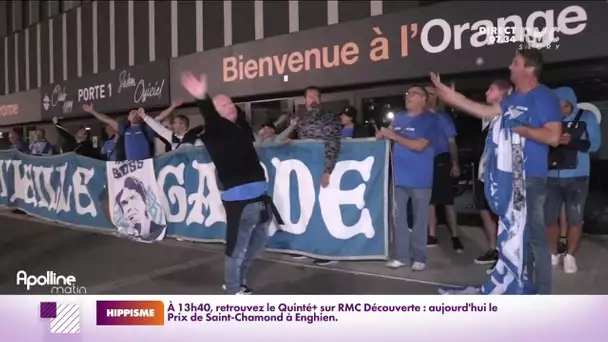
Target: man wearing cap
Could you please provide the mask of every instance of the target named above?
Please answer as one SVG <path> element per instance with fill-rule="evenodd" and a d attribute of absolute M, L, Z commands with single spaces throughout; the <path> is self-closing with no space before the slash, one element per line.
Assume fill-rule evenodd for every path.
<path fill-rule="evenodd" d="M 370 136 L 368 131 L 365 126 L 361 125 L 357 123 L 357 110 L 351 106 L 347 106 L 341 113 L 340 117 L 342 125 L 342 129 L 341 133 L 342 139 L 349 139 L 366 138 Z"/>
<path fill-rule="evenodd" d="M 567 240 L 567 251 L 563 259 L 564 273 L 576 273 L 578 268 L 574 256 L 579 247 L 582 231 L 584 207 L 588 192 L 590 168 L 590 160 L 589 153 L 598 151 L 601 144 L 601 134 L 599 124 L 593 113 L 577 108 L 577 98 L 575 93 L 570 87 L 561 87 L 554 90 L 560 101 L 563 116 L 562 123 L 563 133 L 561 137 L 559 146 L 550 150 L 549 159 L 549 175 L 547 181 L 547 198 L 545 206 L 545 216 L 548 227 L 547 232 L 552 265 L 557 266 L 561 260 L 558 251 L 558 241 L 560 236 L 558 221 L 561 207 L 565 203 L 567 222 L 567 237 L 560 237 Z"/>

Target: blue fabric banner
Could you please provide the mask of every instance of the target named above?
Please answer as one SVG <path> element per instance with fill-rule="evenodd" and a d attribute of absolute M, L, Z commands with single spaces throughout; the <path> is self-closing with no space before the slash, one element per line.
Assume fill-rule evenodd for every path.
<path fill-rule="evenodd" d="M 285 145 L 269 144 L 258 147 L 258 152 L 269 181 L 268 188 L 286 224 L 281 227 L 271 224 L 269 249 L 326 258 L 348 260 L 385 259 L 388 253 L 388 142 L 371 140 L 343 140 L 340 157 L 327 188 L 320 187 L 320 179 L 323 171 L 324 143 L 303 141 Z M 2 151 L 0 155 L 0 205 L 19 209 L 42 218 L 84 228 L 116 229 L 109 219 L 107 208 L 107 190 L 106 163 L 71 154 L 48 157 L 30 156 L 14 151 Z M 215 169 L 204 148 L 184 148 L 154 159 L 154 166 L 168 225 L 166 235 L 207 242 L 223 242 L 225 233 L 225 216 L 215 176 Z"/>

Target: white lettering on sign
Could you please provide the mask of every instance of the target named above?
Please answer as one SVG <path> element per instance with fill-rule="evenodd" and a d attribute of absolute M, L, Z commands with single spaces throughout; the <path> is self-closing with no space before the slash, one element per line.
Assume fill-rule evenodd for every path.
<path fill-rule="evenodd" d="M 150 82 L 146 83 L 145 79 L 141 79 L 138 83 L 134 93 L 134 103 L 144 103 L 150 98 L 156 98 L 160 99 L 162 95 L 165 80 Z"/>
<path fill-rule="evenodd" d="M 53 90 L 50 100 L 46 94 L 43 99 L 43 103 L 45 110 L 47 110 L 56 106 L 60 103 L 62 103 L 62 113 L 71 113 L 73 109 L 73 100 L 67 100 L 67 94 L 66 87 L 61 87 L 60 85 L 56 85 Z"/>
<path fill-rule="evenodd" d="M 67 94 L 66 90 L 59 85 L 56 85 L 52 93 L 51 100 L 51 106 L 54 107 L 60 102 L 65 102 L 67 98 Z"/>
<path fill-rule="evenodd" d="M 365 196 L 366 183 L 370 180 L 372 168 L 375 160 L 372 156 L 362 161 L 347 160 L 338 162 L 332 174 L 329 187 L 319 191 L 318 198 L 321 216 L 329 233 L 337 239 L 348 239 L 360 234 L 372 239 L 375 234 L 370 213 L 366 207 Z M 182 163 L 176 166 L 168 165 L 160 170 L 157 177 L 158 185 L 162 190 L 161 195 L 168 222 L 190 224 L 200 224 L 206 227 L 226 222 L 225 213 L 220 197 L 221 193 L 216 184 L 215 169 L 213 163 L 200 163 L 194 160 L 191 167 L 198 172 L 198 187 L 195 192 L 188 194 L 185 188 L 185 171 L 186 165 Z M 317 192 L 311 171 L 302 161 L 294 159 L 281 160 L 274 158 L 270 161 L 275 169 L 273 196 L 274 202 L 285 224 L 280 230 L 299 235 L 305 233 L 312 217 L 317 199 Z M 362 183 L 352 190 L 340 190 L 340 181 L 348 171 L 355 171 L 361 175 Z M 354 205 L 361 213 L 359 220 L 354 224 L 349 226 L 344 223 L 340 209 L 342 205 Z M 294 172 L 298 190 L 299 216 L 294 223 L 291 219 L 292 213 L 291 188 L 292 174 Z M 276 230 L 276 223 L 272 222 L 269 233 L 272 236 Z M 168 178 L 175 178 L 171 183 L 178 183 L 165 188 Z M 267 178 L 266 166 L 263 167 Z"/>
<path fill-rule="evenodd" d="M 78 89 L 78 102 L 91 102 L 93 101 L 112 97 L 112 83 L 102 84 L 89 87 L 83 88 Z"/>
<path fill-rule="evenodd" d="M 163 186 L 167 178 L 170 174 L 175 176 L 178 185 L 170 187 L 166 192 L 166 196 L 162 196 L 163 204 L 166 216 L 168 222 L 184 222 L 187 214 L 187 197 L 185 188 L 183 187 L 184 183 L 184 171 L 185 165 L 182 163 L 177 166 L 169 165 L 160 170 L 157 177 L 157 181 L 164 195 L 164 190 Z M 178 211 L 175 215 L 170 209 L 169 203 L 173 205 L 177 204 Z"/>
<path fill-rule="evenodd" d="M 27 164 L 20 160 L 0 160 L 0 197 L 9 197 L 10 203 L 19 200 L 34 207 L 47 209 L 53 213 L 71 212 L 70 200 L 74 200 L 76 212 L 80 215 L 89 215 L 93 217 L 98 216 L 94 201 L 87 187 L 94 175 L 94 170 L 81 167 L 77 167 L 75 172 L 71 175 L 71 179 L 67 179 L 67 163 L 60 166 L 44 166 Z M 5 177 L 12 172 L 14 188 L 10 196 Z M 54 187 L 51 182 L 52 179 L 58 179 L 59 183 Z M 88 205 L 82 205 L 88 201 Z"/>
<path fill-rule="evenodd" d="M 0 117 L 12 116 L 20 114 L 19 113 L 19 105 L 17 104 L 10 104 L 6 105 L 0 105 Z"/>
<path fill-rule="evenodd" d="M 472 47 L 478 48 L 504 42 L 513 42 L 528 43 L 536 48 L 548 47 L 556 41 L 555 33 L 572 36 L 581 33 L 587 26 L 587 14 L 584 8 L 575 5 L 567 7 L 556 15 L 554 10 L 536 11 L 528 15 L 525 19 L 517 15 L 513 15 L 498 18 L 494 20 L 486 19 L 472 23 L 468 22 L 457 25 L 452 25 L 445 20 L 440 18 L 432 19 L 425 24 L 421 31 L 421 44 L 425 51 L 432 53 L 441 53 L 450 47 L 455 50 L 463 49 L 463 38 L 466 34 L 470 34 L 469 43 Z M 489 38 L 488 32 L 494 32 L 494 27 L 502 28 L 514 27 L 513 32 L 517 33 L 515 39 L 501 40 Z M 429 41 L 429 33 L 434 28 L 441 30 L 442 38 L 439 43 L 433 44 Z"/>
<path fill-rule="evenodd" d="M 119 85 L 117 91 L 119 95 L 123 89 L 131 88 L 136 87 L 137 84 L 136 79 L 130 76 L 132 75 L 125 70 L 123 70 L 119 75 Z"/>
<path fill-rule="evenodd" d="M 359 234 L 361 234 L 370 239 L 374 237 L 375 231 L 373 227 L 372 220 L 369 210 L 365 206 L 365 196 L 366 183 L 370 180 L 374 157 L 371 156 L 362 161 L 346 161 L 338 162 L 330 176 L 329 185 L 325 188 L 321 188 L 319 195 L 319 205 L 322 215 L 326 222 L 326 227 L 330 231 L 331 235 L 339 239 L 349 239 Z M 354 189 L 350 190 L 340 190 L 340 181 L 345 173 L 349 171 L 356 171 L 361 175 L 363 182 Z M 361 214 L 358 222 L 351 226 L 346 226 L 341 218 L 341 205 L 349 205 L 355 205 Z"/>
<path fill-rule="evenodd" d="M 208 163 L 199 163 L 193 160 L 192 167 L 197 170 L 199 175 L 198 184 L 198 188 L 196 192 L 188 196 L 188 204 L 192 206 L 190 214 L 186 221 L 187 226 L 193 223 L 203 224 L 210 226 L 216 223 L 224 222 L 225 218 L 225 211 L 221 199 L 220 194 L 215 177 L 215 168 L 214 164 Z M 203 213 L 205 209 L 208 209 L 209 214 L 206 219 Z M 207 196 L 204 195 L 206 189 Z"/>
<path fill-rule="evenodd" d="M 284 225 L 282 229 L 293 234 L 301 234 L 305 233 L 309 222 L 313 213 L 316 195 L 314 181 L 312 175 L 305 164 L 301 161 L 296 159 L 289 159 L 281 162 L 278 158 L 272 158 L 271 162 L 276 169 L 273 197 L 276 198 L 275 204 L 284 221 Z M 298 195 L 300 206 L 300 214 L 296 222 L 291 222 L 291 200 L 290 196 L 291 190 L 291 173 L 294 172 L 297 180 L 299 190 Z"/>

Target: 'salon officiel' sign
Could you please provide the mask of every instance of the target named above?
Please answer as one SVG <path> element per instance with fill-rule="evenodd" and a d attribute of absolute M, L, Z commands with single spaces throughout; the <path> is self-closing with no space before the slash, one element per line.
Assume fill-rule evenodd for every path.
<path fill-rule="evenodd" d="M 169 105 L 169 78 L 168 62 L 160 61 L 149 64 L 140 65 L 85 77 L 69 82 L 58 84 L 49 85 L 42 88 L 42 100 L 41 106 L 44 119 L 55 117 L 83 115 L 82 105 L 92 103 L 98 112 L 117 112 L 139 107 L 150 108 Z"/>
<path fill-rule="evenodd" d="M 388 186 L 388 142 L 372 140 L 368 141 L 343 141 L 339 160 L 331 176 L 329 188 L 322 188 L 319 181 L 323 172 L 323 143 L 301 142 L 278 146 L 262 146 L 257 149 L 269 183 L 269 190 L 285 223 L 280 229 L 272 224 L 269 248 L 306 253 L 315 256 L 367 259 L 385 258 L 387 251 L 388 210 L 386 201 Z M 0 152 L 0 205 L 17 207 L 36 216 L 77 226 L 104 229 L 116 229 L 110 222 L 102 204 L 107 198 L 104 189 L 107 182 L 106 163 L 71 154 L 49 157 L 28 156 L 15 151 Z M 154 159 L 155 175 L 167 224 L 167 234 L 206 241 L 223 241 L 225 236 L 225 215 L 215 177 L 215 168 L 203 148 L 185 148 Z M 110 198 L 113 203 L 120 199 Z"/>
<path fill-rule="evenodd" d="M 403 12 L 309 30 L 182 57 L 172 60 L 172 97 L 189 98 L 179 84 L 179 75 L 182 71 L 207 72 L 212 93 L 224 92 L 232 96 L 244 96 L 298 90 L 312 84 L 322 87 L 368 83 L 399 79 L 423 77 L 431 70 L 446 73 L 455 73 L 503 68 L 507 67 L 516 49 L 528 44 L 541 48 L 548 62 L 567 61 L 608 56 L 608 46 L 603 43 L 603 36 L 608 30 L 608 6 L 602 2 L 448 2 Z"/>

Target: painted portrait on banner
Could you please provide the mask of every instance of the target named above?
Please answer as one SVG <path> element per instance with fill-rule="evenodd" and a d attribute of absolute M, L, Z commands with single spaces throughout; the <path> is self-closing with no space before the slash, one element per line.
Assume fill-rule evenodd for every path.
<path fill-rule="evenodd" d="M 108 194 L 108 203 L 111 221 L 117 228 L 117 236 L 126 237 L 141 242 L 149 243 L 163 239 L 166 233 L 167 225 L 164 211 L 161 204 L 161 198 L 154 171 L 153 159 L 139 161 L 107 162 Z"/>

